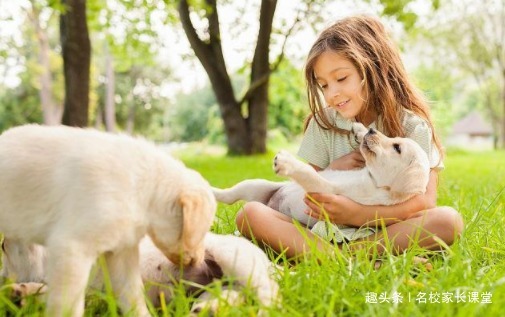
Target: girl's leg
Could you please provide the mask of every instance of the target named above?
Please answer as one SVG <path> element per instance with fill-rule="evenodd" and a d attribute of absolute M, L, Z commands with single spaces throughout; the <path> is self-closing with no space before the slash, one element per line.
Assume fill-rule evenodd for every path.
<path fill-rule="evenodd" d="M 393 252 L 397 254 L 401 253 L 411 246 L 416 245 L 423 248 L 433 250 L 442 248 L 440 241 L 450 246 L 463 230 L 464 224 L 461 216 L 457 211 L 450 207 L 436 207 L 436 208 L 425 210 L 417 213 L 406 220 L 386 227 L 387 240 L 390 241 Z M 384 234 L 380 233 L 379 234 L 357 241 L 374 241 L 385 240 Z M 359 242 L 356 246 L 359 248 Z"/>
<path fill-rule="evenodd" d="M 302 233 L 298 227 L 294 225 L 291 218 L 259 202 L 249 202 L 244 205 L 243 210 L 237 214 L 236 221 L 238 229 L 242 234 L 250 239 L 254 239 L 271 247 L 277 252 L 281 253 L 285 252 L 287 258 L 291 258 L 299 256 L 310 251 L 311 247 L 309 241 L 317 243 L 317 248 L 322 250 L 329 245 L 322 240 L 317 238 L 308 229 L 302 229 Z"/>

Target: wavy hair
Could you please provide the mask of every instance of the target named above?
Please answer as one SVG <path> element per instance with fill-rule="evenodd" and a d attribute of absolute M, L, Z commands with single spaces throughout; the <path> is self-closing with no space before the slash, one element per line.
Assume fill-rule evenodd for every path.
<path fill-rule="evenodd" d="M 310 50 L 305 66 L 306 87 L 311 113 L 305 123 L 305 130 L 309 122 L 313 117 L 321 128 L 347 134 L 348 132 L 333 125 L 328 118 L 324 109 L 326 107 L 321 89 L 316 80 L 313 67 L 322 53 L 332 51 L 348 59 L 356 68 L 362 79 L 365 98 L 362 114 L 372 109 L 382 118 L 380 123 L 384 130 L 383 133 L 390 137 L 405 137 L 405 131 L 402 125 L 402 119 L 405 109 L 409 110 L 426 120 L 432 131 L 432 138 L 441 155 L 443 153 L 441 144 L 436 134 L 431 118 L 428 103 L 421 92 L 414 86 L 409 78 L 401 59 L 398 49 L 389 36 L 384 26 L 377 18 L 365 15 L 361 15 L 341 19 L 322 32 Z"/>

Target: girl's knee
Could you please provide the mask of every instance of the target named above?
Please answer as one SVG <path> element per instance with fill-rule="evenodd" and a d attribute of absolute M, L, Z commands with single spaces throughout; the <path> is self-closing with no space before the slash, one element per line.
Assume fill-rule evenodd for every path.
<path fill-rule="evenodd" d="M 244 205 L 242 210 L 237 213 L 235 220 L 235 222 L 239 231 L 249 237 L 249 232 L 253 223 L 255 222 L 255 217 L 257 216 L 257 212 L 256 212 L 258 208 L 257 204 L 261 204 L 257 202 L 249 202 Z"/>
<path fill-rule="evenodd" d="M 451 207 L 445 206 L 443 207 L 439 207 L 432 209 L 429 221 L 431 227 L 434 232 L 448 244 L 452 244 L 454 240 L 458 238 L 464 229 L 464 225 L 462 217 L 459 212 Z"/>
<path fill-rule="evenodd" d="M 439 207 L 441 215 L 440 217 L 441 219 L 447 227 L 453 228 L 453 230 L 456 235 L 460 235 L 462 232 L 464 228 L 464 224 L 463 219 L 460 213 L 451 207 L 445 206 L 443 207 Z"/>
<path fill-rule="evenodd" d="M 238 212 L 235 219 L 235 224 L 236 222 L 237 228 L 239 228 L 240 229 L 244 220 L 244 214 L 243 210 L 242 210 Z"/>

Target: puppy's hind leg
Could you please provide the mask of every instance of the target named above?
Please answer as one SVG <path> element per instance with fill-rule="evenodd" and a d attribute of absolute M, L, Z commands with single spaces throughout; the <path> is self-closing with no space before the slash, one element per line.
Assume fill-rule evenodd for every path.
<path fill-rule="evenodd" d="M 75 317 L 82 316 L 84 312 L 84 303 L 85 291 L 91 268 L 94 263 L 96 258 L 95 254 L 89 252 L 90 250 L 89 246 L 79 243 L 63 239 L 60 239 L 58 244 L 49 243 L 46 248 L 48 253 L 46 269 L 47 267 L 48 296 L 46 314 L 48 316 L 70 316 Z"/>
<path fill-rule="evenodd" d="M 106 260 L 107 268 L 112 286 L 113 290 L 119 301 L 119 305 L 124 315 L 142 316 L 150 316 L 144 297 L 144 289 L 140 270 L 138 245 L 124 249 L 117 252 L 106 254 Z"/>
<path fill-rule="evenodd" d="M 250 179 L 238 183 L 230 188 L 224 189 L 212 188 L 214 194 L 216 198 L 216 200 L 227 204 L 232 204 L 240 200 L 260 202 L 266 204 L 275 192 L 286 184 L 283 182 L 275 182 L 262 179 Z"/>

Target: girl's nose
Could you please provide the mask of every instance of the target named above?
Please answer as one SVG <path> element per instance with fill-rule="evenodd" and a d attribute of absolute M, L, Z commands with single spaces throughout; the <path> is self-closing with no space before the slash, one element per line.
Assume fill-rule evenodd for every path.
<path fill-rule="evenodd" d="M 338 102 L 338 98 L 340 97 L 340 93 L 338 89 L 334 88 L 332 89 L 331 89 L 329 93 L 329 97 L 330 97 L 328 101 L 333 105 L 336 102 Z"/>

